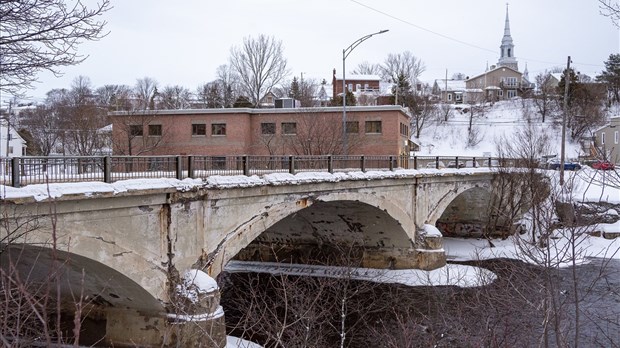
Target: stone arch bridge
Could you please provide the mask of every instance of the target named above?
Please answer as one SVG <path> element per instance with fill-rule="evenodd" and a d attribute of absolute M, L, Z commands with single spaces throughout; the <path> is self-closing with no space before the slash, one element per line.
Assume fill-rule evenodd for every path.
<path fill-rule="evenodd" d="M 232 258 L 295 261 L 309 253 L 310 246 L 342 243 L 359 247 L 362 266 L 374 268 L 410 268 L 433 269 L 443 266 L 446 261 L 440 234 L 425 233 L 425 225 L 434 225 L 447 213 L 453 223 L 459 219 L 482 222 L 490 209 L 496 173 L 486 168 L 474 171 L 426 174 L 419 172 L 410 176 L 376 179 L 223 188 L 203 186 L 182 192 L 174 188 L 130 191 L 118 193 L 64 195 L 53 200 L 36 201 L 32 198 L 4 199 L 1 206 L 5 228 L 0 236 L 5 243 L 9 230 L 14 238 L 9 248 L 4 243 L 1 257 L 4 268 L 18 251 L 26 271 L 35 267 L 33 260 L 44 261 L 53 233 L 56 237 L 57 255 L 64 259 L 68 284 L 82 284 L 86 293 L 92 292 L 106 307 L 106 342 L 117 345 L 130 342 L 147 345 L 161 344 L 161 329 L 166 326 L 165 305 L 180 273 L 190 269 L 201 269 L 215 278 Z M 82 269 L 86 277 L 81 283 Z"/>

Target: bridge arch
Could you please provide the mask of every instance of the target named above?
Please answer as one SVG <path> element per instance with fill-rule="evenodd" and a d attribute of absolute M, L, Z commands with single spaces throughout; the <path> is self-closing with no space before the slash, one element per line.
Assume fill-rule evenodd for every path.
<path fill-rule="evenodd" d="M 368 247 L 387 247 L 411 250 L 414 246 L 415 236 L 415 224 L 411 216 L 400 207 L 385 197 L 370 192 L 366 193 L 356 192 L 330 192 L 322 194 L 302 196 L 295 200 L 286 199 L 276 204 L 272 204 L 234 228 L 221 245 L 222 252 L 218 254 L 218 260 L 212 263 L 210 270 L 212 276 L 219 274 L 226 263 L 237 256 L 240 252 L 254 241 L 259 240 L 265 231 L 275 232 L 278 236 L 272 235 L 271 239 L 283 240 L 293 235 L 301 238 L 299 230 L 291 231 L 286 237 L 282 231 L 282 225 L 296 218 L 298 222 L 302 220 L 309 222 L 311 215 L 330 214 L 332 220 L 323 216 L 320 220 L 324 227 L 328 224 L 339 224 L 341 228 L 347 227 L 355 229 L 365 224 L 364 222 L 354 221 L 346 216 L 346 209 L 362 209 L 366 212 L 369 219 L 376 218 L 381 220 L 383 229 L 376 235 L 367 235 L 365 241 Z M 367 226 L 363 228 L 371 234 L 380 230 Z M 387 240 L 390 240 L 390 246 L 385 245 Z M 383 230 L 391 230 L 388 234 Z M 342 215 L 337 214 L 340 209 Z"/>
<path fill-rule="evenodd" d="M 72 295 L 83 293 L 84 297 L 83 305 L 89 304 L 100 305 L 100 309 L 111 308 L 127 308 L 152 313 L 159 313 L 165 309 L 157 298 L 140 284 L 137 283 L 128 276 L 118 271 L 109 265 L 97 261 L 92 258 L 75 253 L 28 244 L 11 244 L 5 246 L 0 254 L 0 261 L 4 265 L 5 271 L 10 272 L 16 271 L 21 275 L 20 279 L 26 279 L 33 284 L 42 284 L 49 281 L 51 272 L 56 275 L 53 279 L 57 280 L 60 291 L 61 298 L 64 304 L 75 305 L 77 300 Z"/>
<path fill-rule="evenodd" d="M 438 201 L 434 203 L 428 213 L 426 223 L 428 224 L 435 225 L 440 218 L 445 212 L 448 207 L 459 197 L 463 198 L 473 194 L 479 198 L 478 203 L 486 203 L 485 208 L 486 210 L 491 201 L 492 193 L 491 183 L 485 184 L 467 182 L 448 190 L 441 197 Z"/>

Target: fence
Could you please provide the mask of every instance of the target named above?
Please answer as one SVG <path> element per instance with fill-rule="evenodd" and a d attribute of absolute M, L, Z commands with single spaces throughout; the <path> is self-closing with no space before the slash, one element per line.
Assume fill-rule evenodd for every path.
<path fill-rule="evenodd" d="M 293 174 L 306 171 L 319 172 L 329 172 L 381 170 L 437 168 L 435 169 L 450 168 L 512 166 L 515 162 L 497 158 L 404 156 L 349 156 L 332 155 L 328 156 L 118 156 L 26 157 L 0 158 L 0 184 L 8 186 L 19 187 L 37 183 L 84 182 L 96 181 L 110 183 L 120 180 L 146 178 L 206 178 L 213 175 L 260 175 L 280 172 Z"/>

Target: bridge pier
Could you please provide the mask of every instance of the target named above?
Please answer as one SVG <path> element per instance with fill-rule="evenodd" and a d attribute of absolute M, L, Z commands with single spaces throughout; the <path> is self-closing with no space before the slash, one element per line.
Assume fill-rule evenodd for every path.
<path fill-rule="evenodd" d="M 119 347 L 165 347 L 170 346 L 186 348 L 200 347 L 209 348 L 222 348 L 226 346 L 226 333 L 223 309 L 220 305 L 220 293 L 214 280 L 199 271 L 191 273 L 193 278 L 187 280 L 187 274 L 184 283 L 175 287 L 174 293 L 167 306 L 169 313 L 144 312 L 131 309 L 114 308 L 110 307 L 106 312 L 106 328 L 105 343 L 110 346 Z M 205 280 L 210 287 L 205 289 Z M 200 279 L 203 275 L 202 283 Z"/>

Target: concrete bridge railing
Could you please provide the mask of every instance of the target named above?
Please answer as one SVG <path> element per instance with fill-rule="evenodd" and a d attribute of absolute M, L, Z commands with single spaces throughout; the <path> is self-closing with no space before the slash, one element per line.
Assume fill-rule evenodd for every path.
<path fill-rule="evenodd" d="M 127 179 L 167 177 L 180 179 L 189 178 L 205 178 L 212 175 L 259 175 L 278 172 L 287 172 L 292 174 L 303 171 L 319 171 L 332 172 L 354 171 L 436 168 L 437 169 L 449 168 L 519 166 L 525 162 L 512 159 L 484 157 L 432 156 L 356 156 L 329 155 L 325 156 L 100 156 L 38 157 L 32 156 L 24 157 L 0 158 L 0 184 L 15 187 L 41 183 L 98 181 L 108 183 Z"/>

